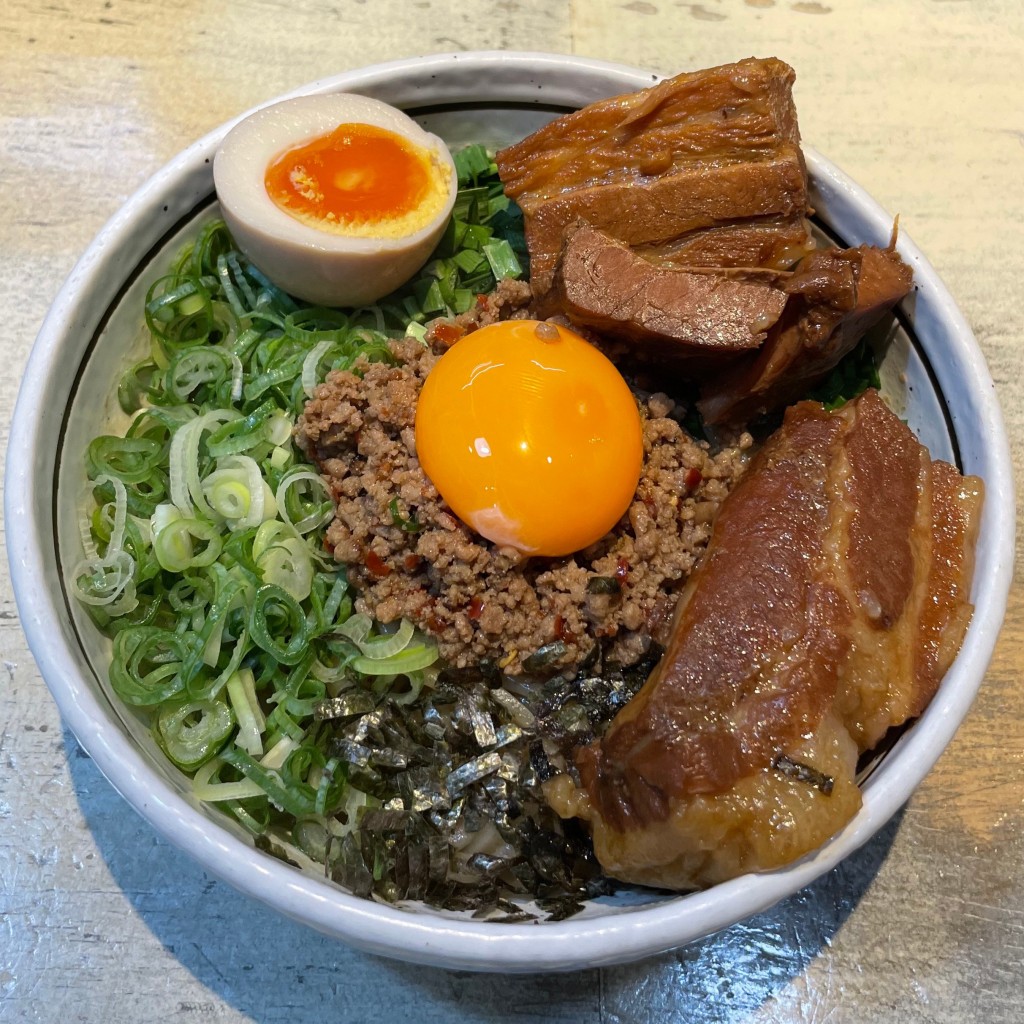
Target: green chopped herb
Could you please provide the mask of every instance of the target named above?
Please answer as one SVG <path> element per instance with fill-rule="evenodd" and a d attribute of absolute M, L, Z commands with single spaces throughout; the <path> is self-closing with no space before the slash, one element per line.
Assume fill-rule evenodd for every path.
<path fill-rule="evenodd" d="M 851 399 L 855 398 L 868 389 L 880 387 L 878 360 L 873 346 L 868 338 L 863 338 L 834 368 L 820 385 L 814 389 L 808 397 L 822 403 L 829 410 L 837 409 Z"/>
<path fill-rule="evenodd" d="M 477 144 L 471 144 L 454 153 L 454 161 L 460 186 L 475 185 L 481 177 L 489 178 L 496 176 L 497 171 L 496 166 L 484 146 Z"/>
<path fill-rule="evenodd" d="M 484 245 L 482 250 L 496 280 L 500 280 L 504 278 L 519 278 L 522 274 L 522 268 L 510 243 L 507 238 L 500 238 Z"/>
<path fill-rule="evenodd" d="M 403 517 L 400 512 L 397 498 L 393 498 L 389 504 L 389 509 L 393 525 L 398 527 L 405 532 L 415 533 L 422 529 L 422 524 L 416 519 L 415 515 L 411 514 L 407 517 Z"/>

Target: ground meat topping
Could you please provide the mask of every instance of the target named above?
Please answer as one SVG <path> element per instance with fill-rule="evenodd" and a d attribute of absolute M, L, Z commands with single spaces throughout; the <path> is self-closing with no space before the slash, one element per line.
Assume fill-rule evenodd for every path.
<path fill-rule="evenodd" d="M 499 319 L 523 314 L 529 295 L 504 283 L 467 315 L 431 324 L 425 344 L 409 338 L 390 343 L 397 364 L 361 362 L 348 371 L 333 371 L 308 402 L 296 428 L 296 443 L 318 466 L 338 507 L 325 539 L 358 591 L 357 608 L 386 623 L 406 617 L 437 640 L 442 659 L 453 668 L 468 668 L 489 659 L 511 674 L 523 671 L 523 661 L 545 647 L 544 669 L 569 669 L 583 660 L 598 643 L 609 660 L 628 665 L 637 660 L 668 626 L 679 585 L 686 579 L 708 540 L 713 513 L 743 471 L 752 439 L 744 434 L 736 445 L 713 455 L 706 443 L 694 441 L 679 423 L 677 405 L 666 394 L 638 395 L 644 431 L 644 464 L 634 500 L 612 533 L 585 550 L 564 558 L 526 558 L 513 548 L 497 546 L 477 535 L 455 517 L 421 469 L 415 451 L 414 422 L 418 392 L 439 355 L 462 334 Z"/>

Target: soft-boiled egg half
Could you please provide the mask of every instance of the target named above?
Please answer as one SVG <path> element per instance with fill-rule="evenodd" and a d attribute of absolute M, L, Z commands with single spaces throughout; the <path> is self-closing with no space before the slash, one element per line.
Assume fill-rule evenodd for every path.
<path fill-rule="evenodd" d="M 463 522 L 487 539 L 529 555 L 559 556 L 583 549 L 603 537 L 628 509 L 637 487 L 643 456 L 642 426 L 636 400 L 614 365 L 599 351 L 575 333 L 549 322 L 522 320 L 496 323 L 464 336 L 440 358 L 426 378 L 418 403 L 415 424 L 416 449 L 421 466 L 447 504 Z"/>
<path fill-rule="evenodd" d="M 214 181 L 223 216 L 240 249 L 277 285 L 303 300 L 329 306 L 362 306 L 373 302 L 405 283 L 425 263 L 444 230 L 455 201 L 457 186 L 455 167 L 447 147 L 401 111 L 378 100 L 348 93 L 296 98 L 268 106 L 245 118 L 229 132 L 214 159 Z"/>

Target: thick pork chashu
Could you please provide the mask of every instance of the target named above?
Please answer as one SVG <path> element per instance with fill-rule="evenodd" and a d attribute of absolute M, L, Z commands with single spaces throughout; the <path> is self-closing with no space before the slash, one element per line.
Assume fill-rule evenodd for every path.
<path fill-rule="evenodd" d="M 698 268 L 678 269 L 656 265 L 605 233 L 583 224 L 568 237 L 557 267 L 554 289 L 561 310 L 573 324 L 586 326 L 608 336 L 633 342 L 632 352 L 648 361 L 720 363 L 724 359 L 757 349 L 767 337 L 767 332 L 778 320 L 787 302 L 787 294 L 776 285 L 788 276 L 785 272 L 762 269 L 703 270 Z"/>
<path fill-rule="evenodd" d="M 676 76 L 649 89 L 597 102 L 556 120 L 496 155 L 504 190 L 524 211 L 534 293 L 539 298 L 548 292 L 567 228 L 580 219 L 630 246 L 650 246 L 650 256 L 669 258 L 681 265 L 789 267 L 814 246 L 804 217 L 808 211 L 806 175 L 792 95 L 793 70 L 779 59 L 746 60 L 716 68 Z"/>
<path fill-rule="evenodd" d="M 875 745 L 888 729 L 923 711 L 959 648 L 971 611 L 968 595 L 982 491 L 981 481 L 933 461 L 906 426 L 870 391 L 833 414 L 808 401 L 793 407 L 721 508 L 706 555 L 682 594 L 665 656 L 648 682 L 613 722 L 603 739 L 577 752 L 581 788 L 564 775 L 548 783 L 548 798 L 560 814 L 589 819 L 598 858 L 608 874 L 627 881 L 680 889 L 709 885 L 744 872 L 780 866 L 820 846 L 852 817 L 861 802 L 853 777 L 858 753 Z M 795 762 L 831 779 L 831 793 L 781 769 Z"/>
<path fill-rule="evenodd" d="M 798 399 L 819 383 L 880 319 L 911 290 L 913 272 L 892 247 L 884 248 L 863 245 L 852 249 L 825 248 L 806 256 L 781 287 L 788 297 L 785 310 L 772 328 L 762 349 L 705 384 L 698 407 L 707 424 L 745 423 L 758 414 L 772 411 Z"/>
<path fill-rule="evenodd" d="M 744 424 L 759 414 L 770 412 L 808 394 L 912 287 L 912 271 L 892 247 L 825 248 L 804 258 L 793 273 L 759 268 L 678 268 L 668 263 L 654 263 L 604 233 L 582 224 L 566 240 L 556 271 L 552 296 L 567 319 L 626 345 L 615 357 L 628 363 L 675 365 L 704 381 L 699 408 L 707 424 Z"/>

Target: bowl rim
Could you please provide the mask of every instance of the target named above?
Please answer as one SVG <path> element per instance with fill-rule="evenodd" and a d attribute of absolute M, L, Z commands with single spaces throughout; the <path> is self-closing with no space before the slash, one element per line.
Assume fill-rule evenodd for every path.
<path fill-rule="evenodd" d="M 533 52 L 479 51 L 395 60 L 318 80 L 260 104 L 203 136 L 157 171 L 108 221 L 76 264 L 52 304 L 29 355 L 10 430 L 4 492 L 8 555 L 18 611 L 33 655 L 68 727 L 118 792 L 167 839 L 237 889 L 314 928 L 365 950 L 429 965 L 509 972 L 570 969 L 628 961 L 680 946 L 762 911 L 825 873 L 869 839 L 898 810 L 944 750 L 974 698 L 992 654 L 1003 616 L 1012 575 L 1015 506 L 1009 446 L 991 376 L 968 324 L 933 268 L 906 234 L 901 234 L 898 250 L 914 266 L 918 303 L 943 326 L 945 339 L 936 370 L 940 385 L 964 393 L 983 441 L 978 471 L 986 478 L 986 499 L 982 526 L 993 554 L 983 579 L 975 575 L 975 614 L 959 655 L 920 723 L 899 741 L 900 772 L 879 770 L 864 785 L 864 806 L 848 827 L 814 854 L 780 871 L 745 876 L 663 903 L 597 917 L 531 924 L 499 924 L 446 917 L 429 910 L 418 913 L 356 897 L 255 849 L 200 812 L 161 779 L 78 674 L 55 588 L 37 585 L 46 577 L 45 551 L 55 543 L 51 527 L 38 512 L 49 507 L 48 480 L 33 467 L 52 382 L 59 377 L 63 340 L 74 328 L 76 307 L 107 268 L 108 253 L 172 183 L 183 179 L 211 156 L 230 128 L 253 111 L 295 96 L 369 88 L 406 73 L 443 75 L 455 68 L 485 74 L 499 66 L 540 76 L 557 72 L 617 78 L 625 91 L 652 83 L 652 73 L 626 65 L 572 56 Z M 844 173 L 807 145 L 803 147 L 811 179 L 833 208 L 856 216 L 873 240 L 887 241 L 893 219 Z"/>

